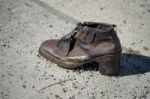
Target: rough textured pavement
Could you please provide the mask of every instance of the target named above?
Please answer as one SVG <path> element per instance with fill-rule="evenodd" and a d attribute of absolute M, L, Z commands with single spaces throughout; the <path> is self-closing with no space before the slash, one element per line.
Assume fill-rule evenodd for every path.
<path fill-rule="evenodd" d="M 19 0 L 0 0 L 0 99 L 82 99 L 150 99 L 150 38 L 150 1 L 148 0 L 79 0 Z M 72 70 L 64 69 L 46 60 L 42 57 L 38 55 L 38 49 L 42 41 L 51 38 L 59 38 L 72 30 L 78 21 L 94 21 L 114 23 L 118 26 L 117 30 L 123 47 L 123 51 L 121 61 L 121 73 L 119 77 L 112 77 L 104 76 L 99 74 L 97 64 L 95 63 L 91 63 L 78 69 Z"/>

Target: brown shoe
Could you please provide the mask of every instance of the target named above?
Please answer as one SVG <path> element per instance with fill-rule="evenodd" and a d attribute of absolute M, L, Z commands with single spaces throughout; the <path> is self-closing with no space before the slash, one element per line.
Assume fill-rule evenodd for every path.
<path fill-rule="evenodd" d="M 92 22 L 86 22 L 82 23 L 79 23 L 75 29 L 72 32 L 65 36 L 60 39 L 53 39 L 45 41 L 41 44 L 39 51 L 40 55 L 44 56 L 47 59 L 57 64 L 62 67 L 69 68 L 75 68 L 83 65 L 94 60 L 99 62 L 99 69 L 101 74 L 108 75 L 119 75 L 121 49 L 121 45 L 116 33 L 114 30 L 115 25 L 111 24 L 100 23 Z"/>

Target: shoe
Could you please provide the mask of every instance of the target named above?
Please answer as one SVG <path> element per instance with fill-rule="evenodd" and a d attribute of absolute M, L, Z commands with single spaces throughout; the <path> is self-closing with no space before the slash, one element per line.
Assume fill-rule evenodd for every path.
<path fill-rule="evenodd" d="M 39 54 L 43 56 L 47 59 L 57 64 L 62 67 L 71 69 L 72 68 L 76 68 L 83 65 L 88 63 L 92 61 L 97 61 L 99 64 L 99 70 L 101 74 L 106 75 L 112 76 L 119 75 L 120 67 L 120 57 L 122 49 L 121 46 L 120 41 L 114 29 L 115 26 L 116 28 L 116 25 L 112 24 L 101 23 L 93 22 L 84 22 L 82 23 L 78 23 L 76 27 L 73 31 L 68 34 L 64 36 L 60 39 L 52 39 L 44 41 L 41 45 L 39 49 Z"/>

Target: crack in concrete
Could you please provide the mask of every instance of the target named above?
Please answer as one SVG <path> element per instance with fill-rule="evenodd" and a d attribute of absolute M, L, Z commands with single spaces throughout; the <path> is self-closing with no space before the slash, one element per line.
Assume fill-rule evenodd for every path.
<path fill-rule="evenodd" d="M 30 0 L 30 1 L 35 3 L 42 7 L 47 9 L 48 11 L 57 16 L 59 17 L 57 18 L 60 18 L 64 20 L 64 21 L 69 23 L 76 24 L 79 22 L 76 18 L 75 20 L 74 18 L 67 15 L 58 10 L 53 7 L 52 7 L 46 3 L 45 3 L 40 0 Z"/>

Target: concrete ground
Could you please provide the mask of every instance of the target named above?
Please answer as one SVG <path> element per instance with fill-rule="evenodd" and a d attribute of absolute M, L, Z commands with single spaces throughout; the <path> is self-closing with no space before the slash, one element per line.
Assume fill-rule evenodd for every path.
<path fill-rule="evenodd" d="M 150 31 L 149 33 L 150 25 L 150 0 L 0 0 L 0 99 L 150 99 Z M 52 38 L 59 38 L 64 35 L 71 31 L 75 26 L 78 21 L 93 21 L 113 23 L 118 26 L 117 31 L 123 47 L 123 51 L 121 59 L 121 73 L 119 77 L 112 77 L 104 76 L 99 74 L 98 69 L 96 63 L 92 63 L 79 69 L 73 70 L 64 69 L 51 62 L 46 60 L 42 57 L 38 55 L 38 49 L 42 41 Z"/>

